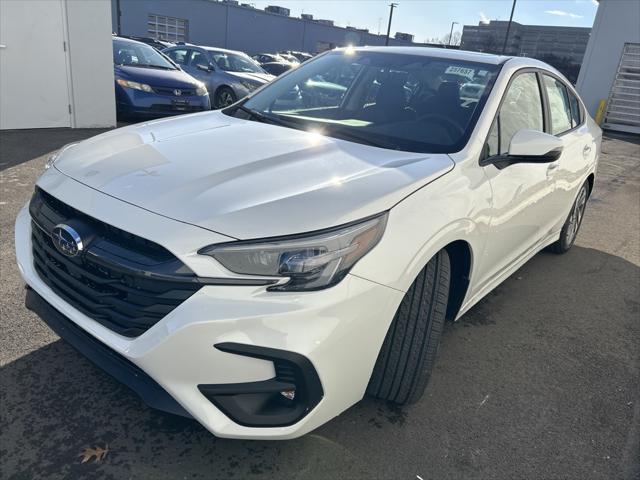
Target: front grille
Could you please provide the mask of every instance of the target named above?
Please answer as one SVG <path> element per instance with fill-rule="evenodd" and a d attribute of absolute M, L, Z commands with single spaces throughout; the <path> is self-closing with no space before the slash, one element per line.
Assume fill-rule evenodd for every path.
<path fill-rule="evenodd" d="M 151 327 L 197 291 L 203 284 L 195 274 L 175 256 L 161 246 L 95 219 L 65 204 L 37 187 L 29 206 L 32 220 L 32 235 L 34 266 L 41 279 L 57 294 L 78 310 L 115 332 L 128 337 L 136 337 Z M 84 250 L 79 255 L 72 257 L 61 254 L 54 246 L 51 235 L 54 226 L 60 223 L 69 225 L 82 234 Z"/>
<path fill-rule="evenodd" d="M 175 96 L 175 92 L 176 88 L 156 87 L 153 87 L 154 92 L 164 95 Z M 195 89 L 185 88 L 177 88 L 181 92 L 179 96 L 194 96 L 196 93 Z"/>

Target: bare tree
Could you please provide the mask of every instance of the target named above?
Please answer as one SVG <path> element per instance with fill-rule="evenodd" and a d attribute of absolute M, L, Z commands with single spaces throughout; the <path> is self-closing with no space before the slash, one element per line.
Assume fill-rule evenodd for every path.
<path fill-rule="evenodd" d="M 450 43 L 450 35 L 448 34 L 445 35 L 437 42 L 446 45 L 460 45 L 461 39 L 461 33 L 458 31 L 455 32 L 454 31 Z"/>

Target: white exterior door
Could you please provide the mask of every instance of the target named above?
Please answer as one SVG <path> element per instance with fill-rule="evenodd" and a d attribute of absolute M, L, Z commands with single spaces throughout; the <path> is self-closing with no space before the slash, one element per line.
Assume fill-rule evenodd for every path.
<path fill-rule="evenodd" d="M 62 0 L 0 0 L 0 129 L 71 127 L 67 57 L 64 45 L 65 37 L 65 26 Z"/>

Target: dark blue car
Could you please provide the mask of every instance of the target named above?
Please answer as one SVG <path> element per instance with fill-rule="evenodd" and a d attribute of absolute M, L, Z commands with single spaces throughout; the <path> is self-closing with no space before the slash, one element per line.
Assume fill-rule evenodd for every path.
<path fill-rule="evenodd" d="M 147 44 L 119 37 L 113 37 L 113 46 L 115 87 L 118 117 L 156 117 L 201 111 L 210 109 L 209 95 L 204 84 L 183 71 L 169 59 Z"/>

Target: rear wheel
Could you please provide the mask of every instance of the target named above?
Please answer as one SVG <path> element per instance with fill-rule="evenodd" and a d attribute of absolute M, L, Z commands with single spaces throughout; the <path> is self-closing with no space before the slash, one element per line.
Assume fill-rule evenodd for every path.
<path fill-rule="evenodd" d="M 589 185 L 586 181 L 580 189 L 573 205 L 570 213 L 561 231 L 560 238 L 554 243 L 549 246 L 549 250 L 555 253 L 560 254 L 566 253 L 572 246 L 575 240 L 583 218 L 589 193 Z"/>
<path fill-rule="evenodd" d="M 369 395 L 401 405 L 414 403 L 421 398 L 428 382 L 434 364 L 446 314 L 450 277 L 450 263 L 448 253 L 443 250 L 431 259 L 415 280 L 403 298 L 387 334 L 380 352 L 367 389 Z"/>
<path fill-rule="evenodd" d="M 236 102 L 237 98 L 234 92 L 231 88 L 227 87 L 220 87 L 216 92 L 214 98 L 214 108 L 218 109 L 226 107 Z"/>

